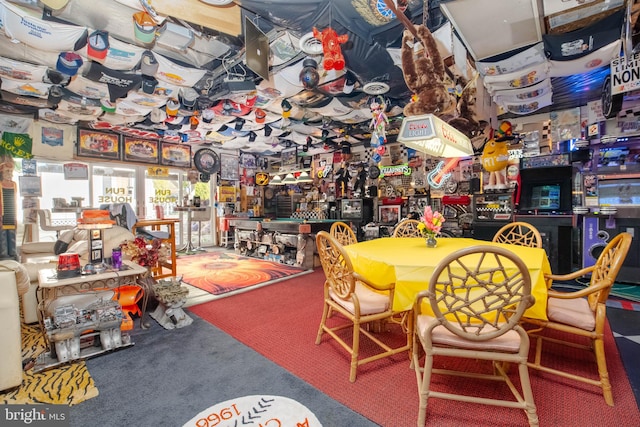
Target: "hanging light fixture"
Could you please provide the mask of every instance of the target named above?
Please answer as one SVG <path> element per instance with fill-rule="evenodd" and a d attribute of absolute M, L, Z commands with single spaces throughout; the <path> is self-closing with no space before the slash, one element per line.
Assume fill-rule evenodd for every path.
<path fill-rule="evenodd" d="M 275 175 L 270 181 L 269 184 L 274 185 L 283 185 L 282 180 L 282 179 L 279 175 Z"/>
<path fill-rule="evenodd" d="M 282 181 L 282 184 L 295 184 L 298 182 L 292 173 L 288 173 Z"/>
<path fill-rule="evenodd" d="M 432 114 L 404 117 L 397 140 L 408 147 L 435 157 L 449 158 L 473 156 L 474 152 L 469 138 L 464 134 L 439 118 Z"/>
<path fill-rule="evenodd" d="M 313 182 L 313 180 L 310 175 L 306 171 L 302 171 L 298 177 L 297 179 L 297 183 L 306 183 Z"/>

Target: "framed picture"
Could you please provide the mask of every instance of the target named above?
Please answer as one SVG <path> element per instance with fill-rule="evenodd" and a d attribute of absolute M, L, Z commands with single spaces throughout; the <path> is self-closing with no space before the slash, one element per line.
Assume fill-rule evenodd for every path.
<path fill-rule="evenodd" d="M 387 225 L 394 225 L 398 223 L 400 219 L 401 215 L 401 205 L 382 205 L 378 207 L 379 213 L 379 219 L 380 223 Z"/>
<path fill-rule="evenodd" d="M 67 180 L 88 180 L 88 164 L 78 163 L 73 162 L 71 163 L 66 163 L 63 165 L 64 179 Z"/>
<path fill-rule="evenodd" d="M 286 148 L 281 151 L 281 165 L 284 167 L 290 166 L 289 167 L 297 165 L 297 147 L 293 147 L 291 148 Z"/>
<path fill-rule="evenodd" d="M 161 150 L 160 165 L 189 168 L 191 167 L 191 145 L 182 144 L 164 143 L 161 144 Z"/>
<path fill-rule="evenodd" d="M 29 196 L 33 196 L 42 197 L 42 191 L 41 178 L 38 176 L 19 176 L 20 195 L 23 197 Z"/>
<path fill-rule="evenodd" d="M 34 159 L 24 159 L 23 157 L 22 162 L 22 171 L 23 175 L 28 175 L 33 176 L 37 175 L 37 161 Z"/>
<path fill-rule="evenodd" d="M 231 180 L 235 181 L 239 180 L 239 161 L 238 156 L 221 153 L 221 179 L 226 180 Z"/>
<path fill-rule="evenodd" d="M 123 160 L 130 161 L 155 164 L 159 164 L 159 141 L 143 139 L 125 136 L 123 139 Z"/>
<path fill-rule="evenodd" d="M 77 153 L 78 156 L 91 157 L 115 160 L 120 160 L 120 137 L 118 134 L 102 131 L 87 129 L 82 129 L 78 128 Z"/>

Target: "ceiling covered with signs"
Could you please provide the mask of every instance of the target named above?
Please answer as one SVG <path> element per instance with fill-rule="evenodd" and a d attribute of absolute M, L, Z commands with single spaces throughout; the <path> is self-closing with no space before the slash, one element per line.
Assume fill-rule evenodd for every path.
<path fill-rule="evenodd" d="M 294 144 L 311 154 L 350 145 L 370 145 L 374 125 L 372 103 L 384 106 L 386 136 L 392 141 L 402 121 L 405 107 L 415 99 L 405 80 L 401 58 L 402 36 L 411 23 L 425 26 L 432 31 L 447 69 L 450 96 L 460 96 L 457 76 L 464 76 L 465 88 L 474 87 L 480 98 L 469 103 L 478 121 L 496 118 L 492 95 L 483 85 L 486 75 L 476 72 L 477 65 L 511 58 L 515 53 L 542 42 L 543 34 L 565 34 L 597 24 L 615 11 L 624 11 L 624 21 L 615 21 L 614 38 L 622 39 L 621 30 L 628 25 L 628 45 L 635 47 L 636 1 L 566 0 L 516 0 L 519 10 L 532 9 L 535 29 L 533 39 L 518 43 L 523 22 L 513 22 L 501 33 L 514 39 L 489 57 L 478 54 L 488 47 L 472 43 L 487 36 L 496 45 L 497 28 L 490 24 L 512 20 L 514 4 L 487 0 L 422 1 L 414 0 L 178 0 L 103 0 L 98 3 L 87 0 L 1 0 L 4 36 L 0 36 L 0 76 L 3 85 L 0 112 L 37 115 L 40 119 L 135 134 L 139 136 L 270 155 Z M 602 82 L 608 71 L 607 62 L 577 75 L 551 76 L 553 101 L 535 113 L 574 107 L 599 98 Z M 335 30 L 337 61 L 331 64 L 321 41 L 330 38 L 329 30 Z M 266 72 L 264 68 L 264 42 L 268 49 Z M 498 118 L 519 116 L 506 110 Z M 488 35 L 473 31 L 488 28 Z"/>

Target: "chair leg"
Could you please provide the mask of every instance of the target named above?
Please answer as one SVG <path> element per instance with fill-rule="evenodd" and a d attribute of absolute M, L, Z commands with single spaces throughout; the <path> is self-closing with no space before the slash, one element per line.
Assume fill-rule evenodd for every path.
<path fill-rule="evenodd" d="M 324 330 L 325 325 L 328 314 L 330 310 L 331 309 L 329 305 L 325 302 L 322 316 L 316 340 L 316 345 L 320 344 Z"/>
<path fill-rule="evenodd" d="M 428 403 L 430 384 L 433 366 L 433 355 L 425 354 L 424 368 L 422 377 L 420 382 L 420 373 L 416 370 L 419 381 L 419 406 L 418 421 L 417 423 L 418 427 L 424 427 L 426 420 L 426 412 Z M 419 366 L 418 360 L 415 365 Z"/>
<path fill-rule="evenodd" d="M 597 364 L 598 371 L 605 401 L 609 406 L 614 406 L 612 391 L 607 368 L 605 355 L 603 338 L 596 338 L 593 343 L 594 350 Z"/>
<path fill-rule="evenodd" d="M 519 373 L 523 395 L 526 407 L 525 410 L 530 426 L 534 427 L 539 425 L 539 421 L 536 407 L 534 401 L 533 394 L 530 381 L 528 366 L 525 359 L 525 361 L 519 364 Z"/>
<path fill-rule="evenodd" d="M 351 359 L 350 378 L 350 382 L 355 382 L 356 378 L 358 363 L 359 344 L 360 330 L 360 323 L 354 320 L 353 335 L 353 341 L 351 351 L 352 358 Z"/>

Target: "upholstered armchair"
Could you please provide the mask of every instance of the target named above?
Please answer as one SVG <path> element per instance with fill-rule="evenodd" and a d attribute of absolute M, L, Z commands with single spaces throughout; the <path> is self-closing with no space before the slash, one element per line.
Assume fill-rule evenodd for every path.
<path fill-rule="evenodd" d="M 11 260 L 2 260 L 0 264 L 0 322 L 1 326 L 0 331 L 0 361 L 0 391 L 19 386 L 22 381 L 22 359 L 21 326 L 19 298 L 26 293 L 29 288 L 29 279 L 25 268 L 18 262 Z"/>

